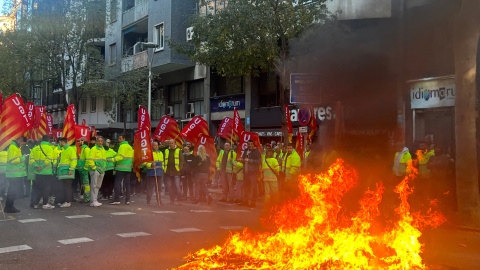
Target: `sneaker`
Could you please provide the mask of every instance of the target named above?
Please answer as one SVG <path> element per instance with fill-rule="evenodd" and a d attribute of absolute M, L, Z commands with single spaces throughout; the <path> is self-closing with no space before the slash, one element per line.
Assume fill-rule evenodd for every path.
<path fill-rule="evenodd" d="M 17 213 L 21 211 L 15 208 L 16 207 L 12 207 L 10 208 L 4 208 L 4 212 L 7 213 Z"/>
<path fill-rule="evenodd" d="M 126 201 L 125 203 L 126 205 L 130 205 L 130 201 Z"/>
<path fill-rule="evenodd" d="M 94 202 L 90 203 L 90 206 L 94 207 L 98 207 L 102 205 L 102 204 L 97 201 L 92 201 Z"/>
<path fill-rule="evenodd" d="M 42 209 L 45 209 L 50 210 L 55 208 L 55 206 L 51 205 L 47 203 L 47 204 L 42 206 Z"/>
<path fill-rule="evenodd" d="M 71 207 L 71 203 L 69 202 L 65 202 L 59 206 L 61 207 L 59 208 L 66 208 Z"/>
<path fill-rule="evenodd" d="M 108 203 L 111 205 L 120 205 L 120 201 L 112 201 Z"/>

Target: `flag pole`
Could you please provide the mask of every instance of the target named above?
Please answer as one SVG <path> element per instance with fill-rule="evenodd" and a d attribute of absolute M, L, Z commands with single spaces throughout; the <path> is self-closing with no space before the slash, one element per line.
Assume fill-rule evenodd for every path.
<path fill-rule="evenodd" d="M 157 205 L 159 206 L 164 204 L 162 202 L 161 204 L 160 198 L 161 200 L 158 188 L 158 180 L 156 170 L 156 164 L 155 166 L 154 170 L 156 185 L 156 189 Z M 156 163 L 155 160 L 153 161 Z"/>
<path fill-rule="evenodd" d="M 0 207 L 2 211 L 4 218 L 5 220 L 6 218 L 5 214 L 1 200 L 0 201 Z"/>

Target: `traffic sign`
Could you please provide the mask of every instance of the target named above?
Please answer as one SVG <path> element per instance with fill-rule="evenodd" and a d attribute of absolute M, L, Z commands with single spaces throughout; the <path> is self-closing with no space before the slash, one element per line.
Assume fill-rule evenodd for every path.
<path fill-rule="evenodd" d="M 298 113 L 298 120 L 301 126 L 306 126 L 310 123 L 312 115 L 311 109 L 307 106 L 301 106 Z"/>
<path fill-rule="evenodd" d="M 307 133 L 308 131 L 308 127 L 306 126 L 302 126 L 300 127 L 299 128 L 299 133 Z"/>
<path fill-rule="evenodd" d="M 319 86 L 319 78 L 318 74 L 302 73 L 295 73 L 290 75 L 290 103 L 304 104 L 308 104 L 317 103 L 320 101 L 318 88 Z"/>

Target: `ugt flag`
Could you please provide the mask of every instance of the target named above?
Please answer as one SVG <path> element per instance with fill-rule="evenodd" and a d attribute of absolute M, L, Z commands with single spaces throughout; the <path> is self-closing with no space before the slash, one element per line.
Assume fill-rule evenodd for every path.
<path fill-rule="evenodd" d="M 15 140 L 21 136 L 22 136 L 32 127 L 32 123 L 28 117 L 26 109 L 22 99 L 16 94 L 14 94 L 5 100 L 1 116 L 2 120 L 0 124 L 0 149 L 3 150 L 10 144 L 12 140 Z"/>
<path fill-rule="evenodd" d="M 53 136 L 53 119 L 52 115 L 48 114 L 46 115 L 47 125 L 47 135 L 52 136 Z"/>
<path fill-rule="evenodd" d="M 159 122 L 157 126 L 153 135 L 156 140 L 163 142 L 167 140 L 174 139 L 175 139 L 176 143 L 177 146 L 181 148 L 183 143 L 183 141 L 180 135 L 180 132 L 176 120 L 168 116 L 163 116 Z"/>
<path fill-rule="evenodd" d="M 197 152 L 200 145 L 203 145 L 210 159 L 210 179 L 212 178 L 215 173 L 216 169 L 216 161 L 218 156 L 215 147 L 214 138 L 208 135 L 203 134 L 199 134 L 198 137 L 197 143 L 194 144 L 194 154 L 197 155 Z"/>
<path fill-rule="evenodd" d="M 248 146 L 248 141 L 251 140 L 253 141 L 256 147 L 261 153 L 261 148 L 258 134 L 253 132 L 246 132 L 244 131 L 240 137 L 240 139 L 237 150 L 237 161 L 241 161 L 243 153 L 247 150 Z"/>
<path fill-rule="evenodd" d="M 88 126 L 85 126 L 75 125 L 75 144 L 77 148 L 77 154 L 80 154 L 82 149 L 81 147 L 80 149 L 78 142 L 77 142 L 80 138 L 84 137 L 88 140 L 86 141 L 89 142 L 91 137 L 91 131 L 90 131 Z"/>
<path fill-rule="evenodd" d="M 134 150 L 133 170 L 136 174 L 140 182 L 140 170 L 139 166 L 143 163 L 153 161 L 153 156 L 151 144 L 150 130 L 145 129 L 135 132 L 134 139 L 134 146 L 135 152 Z"/>
<path fill-rule="evenodd" d="M 147 110 L 142 106 L 140 106 L 138 113 L 138 130 L 140 131 L 144 129 L 146 129 L 149 131 L 151 130 L 151 126 L 149 114 Z"/>
<path fill-rule="evenodd" d="M 234 121 L 232 118 L 228 117 L 227 117 L 223 119 L 221 124 L 220 125 L 216 136 L 219 137 L 227 139 L 230 143 L 235 140 L 234 131 Z"/>
<path fill-rule="evenodd" d="M 63 133 L 63 137 L 66 137 L 69 145 L 73 145 L 75 142 L 75 127 L 76 123 L 75 118 L 75 108 L 73 104 L 68 106 L 65 118 Z"/>
<path fill-rule="evenodd" d="M 241 135 L 244 132 L 244 128 L 242 124 L 240 116 L 236 108 L 234 108 L 234 135 L 236 136 L 235 141 L 238 141 Z"/>
<path fill-rule="evenodd" d="M 204 119 L 199 116 L 196 116 L 192 118 L 192 119 L 182 130 L 180 134 L 182 135 L 185 140 L 190 142 L 195 145 L 196 145 L 199 137 L 199 134 L 204 134 L 208 136 L 209 134 L 208 124 Z"/>

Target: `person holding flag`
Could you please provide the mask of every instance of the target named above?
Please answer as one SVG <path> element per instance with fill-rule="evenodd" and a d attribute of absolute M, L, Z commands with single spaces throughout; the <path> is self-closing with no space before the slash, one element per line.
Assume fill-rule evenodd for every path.
<path fill-rule="evenodd" d="M 50 205 L 48 201 L 49 197 L 51 194 L 51 188 L 55 180 L 54 170 L 56 159 L 55 155 L 54 150 L 50 141 L 50 136 L 45 134 L 42 138 L 42 141 L 39 145 L 32 149 L 30 157 L 33 161 L 35 169 L 36 179 L 35 181 L 39 181 L 39 184 L 41 188 L 41 195 L 43 199 L 43 204 L 42 208 L 48 210 L 56 208 L 54 205 Z M 34 198 L 33 201 L 34 205 L 38 205 L 40 198 Z"/>
<path fill-rule="evenodd" d="M 82 190 L 84 195 L 83 196 L 83 201 L 87 203 L 90 202 L 90 191 L 89 172 L 89 168 L 86 163 L 87 159 L 90 154 L 90 149 L 88 146 L 88 140 L 84 137 L 82 137 L 77 141 L 80 148 L 80 152 L 79 157 L 77 164 L 77 169 L 80 179 Z"/>
<path fill-rule="evenodd" d="M 59 181 L 62 181 L 63 187 L 63 201 L 64 201 L 60 207 L 63 208 L 70 207 L 72 198 L 72 183 L 75 176 L 75 169 L 77 165 L 77 151 L 75 146 L 69 146 L 67 137 L 62 137 L 57 141 L 59 141 L 59 145 L 62 149 L 59 160 L 57 173 Z"/>
<path fill-rule="evenodd" d="M 146 175 L 147 187 L 146 201 L 147 205 L 150 205 L 153 192 L 155 187 L 156 199 L 158 205 L 162 205 L 160 195 L 161 189 L 159 185 L 158 178 L 159 177 L 163 176 L 164 171 L 163 168 L 164 157 L 163 153 L 159 149 L 159 144 L 156 140 L 152 143 L 152 147 L 153 161 L 151 162 L 145 162 L 141 165 L 147 169 Z"/>
<path fill-rule="evenodd" d="M 220 151 L 217 160 L 216 164 L 217 170 L 220 176 L 220 180 L 222 184 L 223 190 L 223 197 L 219 202 L 225 202 L 232 203 L 235 201 L 234 188 L 235 183 L 233 181 L 233 174 L 234 162 L 237 158 L 237 154 L 231 150 L 231 145 L 228 141 L 224 145 L 224 149 Z"/>
<path fill-rule="evenodd" d="M 98 202 L 98 193 L 101 187 L 105 173 L 106 165 L 106 152 L 103 146 L 103 137 L 99 135 L 96 139 L 96 145 L 90 149 L 90 152 L 86 162 L 86 166 L 90 168 L 89 172 L 91 181 L 91 193 L 90 191 L 91 201 L 90 206 L 94 207 L 98 207 L 103 204 Z"/>
<path fill-rule="evenodd" d="M 115 196 L 113 200 L 108 204 L 115 205 L 120 205 L 120 198 L 122 181 L 126 191 L 125 194 L 125 204 L 130 205 L 130 189 L 131 191 L 130 182 L 131 174 L 133 166 L 134 151 L 133 149 L 126 140 L 126 134 L 121 134 L 118 139 L 119 143 L 119 147 L 117 155 L 112 158 L 108 158 L 106 162 L 114 162 L 115 164 L 116 172 L 114 184 L 114 190 Z"/>
<path fill-rule="evenodd" d="M 13 141 L 8 149 L 7 154 L 7 160 L 5 174 L 8 184 L 8 189 L 6 201 L 3 211 L 7 213 L 17 213 L 21 211 L 14 207 L 14 201 L 21 193 L 24 180 L 27 174 L 26 166 L 25 161 L 25 156 L 21 155 L 20 147 L 26 144 L 26 139 L 24 136 L 20 136 L 20 137 Z"/>
<path fill-rule="evenodd" d="M 175 196 L 177 197 L 178 203 L 180 205 L 182 205 L 182 194 L 180 177 L 182 169 L 184 165 L 184 157 L 182 153 L 180 148 L 176 148 L 175 140 L 172 139 L 168 141 L 169 148 L 165 149 L 164 160 L 164 165 L 163 163 L 165 173 L 164 180 L 165 178 L 165 183 L 169 186 L 170 204 L 174 204 Z"/>

